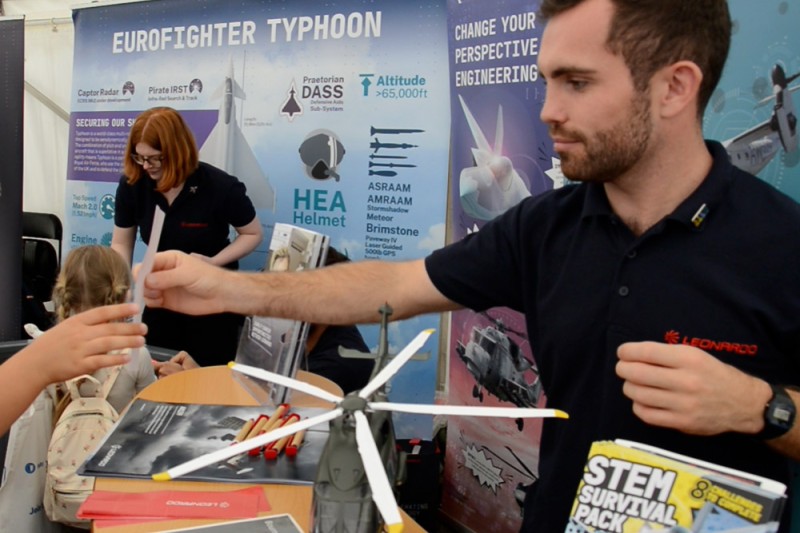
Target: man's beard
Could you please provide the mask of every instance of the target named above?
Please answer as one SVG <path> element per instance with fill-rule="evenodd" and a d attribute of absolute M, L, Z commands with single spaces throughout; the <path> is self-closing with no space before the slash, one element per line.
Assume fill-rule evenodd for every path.
<path fill-rule="evenodd" d="M 608 129 L 597 132 L 589 140 L 585 134 L 561 129 L 557 126 L 550 128 L 551 136 L 563 137 L 580 142 L 585 150 L 584 154 L 565 153 L 560 155 L 562 173 L 572 181 L 604 183 L 615 179 L 626 172 L 639 161 L 649 144 L 652 122 L 649 110 L 649 101 L 646 94 L 636 94 L 632 100 L 632 107 L 628 117 L 619 120 Z"/>

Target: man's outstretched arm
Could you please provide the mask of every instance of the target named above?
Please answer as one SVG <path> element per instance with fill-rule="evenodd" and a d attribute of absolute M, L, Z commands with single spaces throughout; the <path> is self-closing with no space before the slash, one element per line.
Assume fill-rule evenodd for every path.
<path fill-rule="evenodd" d="M 423 260 L 399 262 L 365 261 L 334 265 L 329 267 L 297 272 L 269 272 L 257 273 L 235 272 L 217 268 L 180 252 L 170 251 L 156 254 L 152 273 L 145 280 L 145 301 L 148 306 L 166 308 L 183 313 L 196 315 L 223 312 L 289 318 L 316 323 L 345 324 L 376 322 L 380 319 L 379 308 L 387 303 L 394 309 L 392 319 L 401 319 L 420 314 L 458 309 L 458 305 L 444 297 L 434 286 L 428 276 Z"/>

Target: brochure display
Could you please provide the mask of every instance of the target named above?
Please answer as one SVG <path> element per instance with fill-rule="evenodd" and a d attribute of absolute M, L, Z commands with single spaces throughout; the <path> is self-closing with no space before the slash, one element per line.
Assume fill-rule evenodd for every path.
<path fill-rule="evenodd" d="M 294 377 L 304 356 L 309 324 L 301 321 L 270 317 L 251 316 L 246 318 L 237 350 L 235 362 L 263 369 L 285 376 Z M 325 235 L 288 224 L 278 223 L 274 229 L 270 243 L 266 270 L 277 271 L 295 271 L 315 268 L 324 264 L 330 239 Z M 289 400 L 290 389 L 241 374 L 235 373 L 235 377 L 256 400 L 263 405 L 279 405 Z"/>

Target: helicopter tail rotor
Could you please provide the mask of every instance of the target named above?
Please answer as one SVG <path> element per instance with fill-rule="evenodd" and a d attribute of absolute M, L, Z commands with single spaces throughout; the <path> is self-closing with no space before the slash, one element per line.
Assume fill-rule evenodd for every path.
<path fill-rule="evenodd" d="M 426 329 L 421 332 L 386 365 L 358 394 L 362 398 L 366 399 L 388 381 L 424 344 L 434 331 L 433 329 Z"/>

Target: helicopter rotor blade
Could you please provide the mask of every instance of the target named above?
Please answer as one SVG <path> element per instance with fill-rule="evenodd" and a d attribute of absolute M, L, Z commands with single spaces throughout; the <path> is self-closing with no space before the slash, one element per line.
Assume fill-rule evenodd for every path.
<path fill-rule="evenodd" d="M 343 400 L 343 398 L 310 384 L 285 376 L 262 369 L 238 363 L 231 362 L 227 365 L 233 370 L 255 378 L 291 388 L 298 391 L 314 396 L 318 398 L 332 403 L 337 404 Z"/>
<path fill-rule="evenodd" d="M 316 416 L 301 420 L 287 426 L 281 427 L 263 434 L 206 454 L 171 468 L 163 472 L 153 474 L 152 479 L 156 481 L 168 481 L 199 469 L 230 458 L 237 455 L 251 450 L 313 426 L 333 419 L 343 414 L 343 409 L 338 407 Z"/>
<path fill-rule="evenodd" d="M 389 479 L 386 474 L 384 465 L 374 440 L 368 419 L 362 411 L 354 411 L 357 446 L 361 457 L 365 472 L 372 494 L 372 498 L 386 525 L 387 530 L 392 533 L 402 532 L 403 524 Z"/>
<path fill-rule="evenodd" d="M 520 408 L 490 407 L 423 404 L 415 404 L 388 402 L 368 402 L 369 409 L 384 411 L 395 411 L 416 414 L 443 415 L 516 418 L 570 418 L 566 412 L 556 409 Z"/>
<path fill-rule="evenodd" d="M 434 329 L 426 329 L 421 332 L 386 365 L 359 393 L 360 397 L 366 399 L 384 384 L 421 348 L 434 331 Z"/>

